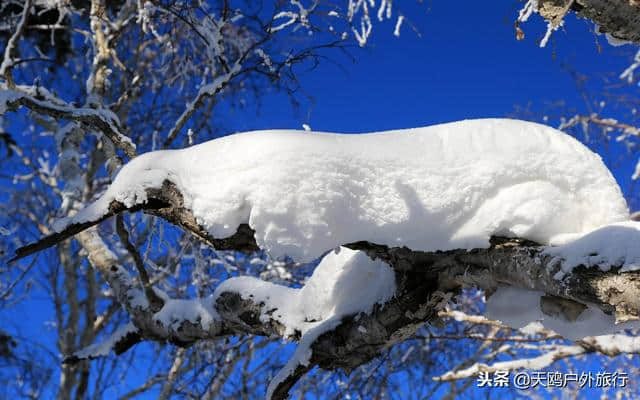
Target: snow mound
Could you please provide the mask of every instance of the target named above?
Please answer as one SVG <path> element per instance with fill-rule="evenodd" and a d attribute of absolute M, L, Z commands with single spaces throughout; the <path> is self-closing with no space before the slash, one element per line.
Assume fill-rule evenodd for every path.
<path fill-rule="evenodd" d="M 232 135 L 180 150 L 156 151 L 139 156 L 123 167 L 113 183 L 101 198 L 74 217 L 54 226 L 57 231 L 71 223 L 88 221 L 106 213 L 110 201 L 117 200 L 131 206 L 147 201 L 145 189 L 160 187 L 165 179 L 173 182 L 183 194 L 186 206 L 191 208 L 198 221 L 215 237 L 223 238 L 234 234 L 239 224 L 248 223 L 255 231 L 256 243 L 274 257 L 288 255 L 299 261 L 313 260 L 328 250 L 343 244 L 363 240 L 391 246 L 406 246 L 414 250 L 427 251 L 487 247 L 489 237 L 496 234 L 522 237 L 545 244 L 564 243 L 604 225 L 626 220 L 629 212 L 619 187 L 599 157 L 576 140 L 553 128 L 529 122 L 505 119 L 484 119 L 463 121 L 414 129 L 354 135 L 292 131 L 258 131 Z"/>
<path fill-rule="evenodd" d="M 252 277 L 239 277 L 226 280 L 217 288 L 212 297 L 214 302 L 224 292 L 238 293 L 244 299 L 251 299 L 256 303 L 264 303 L 262 310 L 267 311 L 259 317 L 264 321 L 273 318 L 285 327 L 285 335 L 291 335 L 298 330 L 302 336 L 294 354 L 269 384 L 266 398 L 270 398 L 277 385 L 284 380 L 300 365 L 308 365 L 312 355 L 311 345 L 324 333 L 333 330 L 339 325 L 344 317 L 362 312 L 370 313 L 376 303 L 382 304 L 392 298 L 396 290 L 395 276 L 393 270 L 381 260 L 372 260 L 363 252 L 341 247 L 324 256 L 309 279 L 301 289 L 295 289 L 274 284 Z"/>
<path fill-rule="evenodd" d="M 244 299 L 250 298 L 257 303 L 265 303 L 264 310 L 277 310 L 261 316 L 262 320 L 274 319 L 286 327 L 285 336 L 290 335 L 299 330 L 303 335 L 309 330 L 317 326 L 322 322 L 335 317 L 339 319 L 345 316 L 361 312 L 369 313 L 377 302 L 382 304 L 392 297 L 396 289 L 394 272 L 387 264 L 380 260 L 372 260 L 363 252 L 341 247 L 328 253 L 322 259 L 302 288 L 297 289 L 274 284 L 257 278 L 245 276 L 228 279 L 221 283 L 213 295 L 214 302 L 221 293 L 228 292 L 238 293 Z"/>

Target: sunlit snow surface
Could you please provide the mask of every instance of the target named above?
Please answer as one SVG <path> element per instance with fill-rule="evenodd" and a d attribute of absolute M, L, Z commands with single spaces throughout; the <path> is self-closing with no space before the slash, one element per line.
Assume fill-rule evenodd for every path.
<path fill-rule="evenodd" d="M 257 244 L 275 257 L 288 255 L 299 261 L 308 261 L 339 245 L 361 240 L 424 251 L 487 247 L 489 236 L 496 234 L 519 236 L 543 243 L 561 243 L 603 225 L 628 219 L 628 211 L 619 187 L 598 156 L 571 137 L 548 126 L 506 118 L 462 121 L 422 128 L 367 134 L 337 134 L 294 131 L 258 131 L 232 135 L 180 150 L 157 151 L 143 154 L 124 166 L 104 195 L 70 220 L 59 221 L 57 231 L 70 223 L 90 220 L 105 213 L 112 199 L 132 206 L 146 201 L 145 188 L 160 187 L 165 179 L 177 185 L 199 222 L 217 238 L 232 236 L 240 223 L 248 223 L 256 232 Z"/>

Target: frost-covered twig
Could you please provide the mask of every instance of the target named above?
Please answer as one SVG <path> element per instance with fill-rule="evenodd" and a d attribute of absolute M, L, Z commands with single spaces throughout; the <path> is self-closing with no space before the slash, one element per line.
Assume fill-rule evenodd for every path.
<path fill-rule="evenodd" d="M 57 118 L 69 119 L 79 122 L 92 129 L 103 134 L 111 140 L 115 146 L 121 149 L 128 157 L 133 158 L 136 154 L 136 148 L 133 142 L 121 132 L 120 122 L 117 116 L 107 109 L 100 108 L 76 107 L 56 97 L 45 89 L 38 87 L 22 87 L 14 89 L 0 87 L 0 111 L 16 108 L 23 106 L 35 112 Z"/>
<path fill-rule="evenodd" d="M 185 356 L 186 350 L 182 348 L 177 350 L 165 381 L 160 394 L 157 400 L 166 400 L 170 397 L 173 387 L 173 386 L 178 374 L 178 372 L 182 365 L 185 360 Z"/>
<path fill-rule="evenodd" d="M 16 61 L 19 41 L 25 29 L 32 4 L 32 0 L 26 0 L 24 4 L 23 13 L 16 29 L 6 45 L 2 62 L 0 65 L 0 77 L 4 77 L 7 81 L 8 86 L 12 88 L 16 86 L 13 80 L 12 69 Z"/>
<path fill-rule="evenodd" d="M 450 371 L 433 379 L 437 381 L 450 381 L 469 378 L 482 373 L 494 373 L 498 371 L 514 371 L 523 369 L 532 370 L 541 370 L 560 360 L 596 352 L 612 357 L 622 354 L 640 354 L 640 341 L 638 337 L 617 334 L 586 337 L 573 345 L 567 345 L 555 344 L 546 349 L 541 347 L 542 354 L 538 356 L 529 358 L 525 357 L 489 364 L 478 362 L 467 368 L 455 371 Z M 508 341 L 512 338 L 504 337 Z M 545 338 L 545 340 L 554 338 Z"/>
<path fill-rule="evenodd" d="M 632 125 L 621 122 L 613 118 L 603 118 L 594 113 L 590 115 L 576 115 L 561 124 L 560 129 L 566 129 L 582 123 L 583 130 L 587 130 L 587 124 L 591 123 L 602 127 L 617 130 L 621 132 L 622 136 L 617 138 L 618 141 L 623 140 L 625 136 L 635 136 L 640 137 L 640 128 Z"/>
<path fill-rule="evenodd" d="M 241 63 L 236 63 L 228 72 L 218 77 L 212 82 L 201 87 L 194 100 L 187 104 L 187 106 L 167 135 L 164 145 L 165 147 L 169 147 L 185 124 L 194 113 L 203 105 L 205 100 L 213 97 L 222 91 L 225 87 L 241 70 Z"/>
<path fill-rule="evenodd" d="M 467 378 L 477 375 L 482 372 L 493 373 L 497 371 L 512 371 L 521 369 L 540 370 L 550 365 L 559 360 L 584 354 L 588 352 L 584 347 L 577 345 L 558 345 L 555 349 L 539 356 L 531 358 L 522 358 L 509 361 L 496 362 L 490 365 L 482 363 L 477 363 L 467 368 L 461 370 L 448 372 L 440 376 L 434 377 L 435 381 L 449 381 Z"/>
<path fill-rule="evenodd" d="M 625 80 L 629 83 L 632 83 L 634 80 L 634 74 L 637 69 L 640 68 L 640 50 L 637 51 L 635 55 L 632 64 L 627 67 L 620 75 L 619 78 L 623 80 Z"/>

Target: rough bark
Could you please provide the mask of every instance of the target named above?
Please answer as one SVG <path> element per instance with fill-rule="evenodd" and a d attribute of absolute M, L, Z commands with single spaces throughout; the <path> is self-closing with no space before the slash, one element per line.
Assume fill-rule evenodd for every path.
<path fill-rule="evenodd" d="M 607 33 L 613 37 L 620 40 L 636 43 L 640 43 L 640 1 L 636 0 L 539 0 L 539 13 L 556 27 L 564 17 L 568 10 L 572 10 L 580 16 L 591 20 L 598 25 L 600 33 Z"/>
<path fill-rule="evenodd" d="M 160 189 L 147 189 L 148 202 L 128 208 L 123 203 L 116 201 L 112 201 L 108 212 L 90 221 L 70 225 L 60 232 L 56 232 L 42 238 L 36 242 L 19 248 L 10 262 L 23 258 L 55 245 L 107 219 L 124 212 L 133 212 L 142 211 L 148 214 L 160 217 L 190 232 L 209 245 L 219 250 L 235 250 L 248 253 L 259 249 L 253 236 L 254 231 L 246 224 L 240 225 L 236 233 L 228 238 L 215 238 L 196 222 L 192 212 L 184 206 L 182 195 L 173 183 L 166 181 Z"/>

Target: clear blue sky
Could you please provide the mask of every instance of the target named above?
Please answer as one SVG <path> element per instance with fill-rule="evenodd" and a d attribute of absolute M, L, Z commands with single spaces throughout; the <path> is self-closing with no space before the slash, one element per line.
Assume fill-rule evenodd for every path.
<path fill-rule="evenodd" d="M 302 88 L 314 99 L 313 104 L 304 104 L 297 116 L 291 117 L 284 96 L 268 96 L 257 118 L 236 121 L 237 130 L 276 128 L 300 128 L 301 123 L 307 123 L 315 130 L 346 132 L 361 132 L 421 126 L 466 118 L 499 117 L 512 113 L 516 104 L 540 106 L 547 101 L 565 100 L 578 108 L 582 102 L 567 66 L 588 75 L 619 74 L 629 63 L 629 58 L 620 55 L 633 54 L 631 46 L 616 48 L 609 46 L 603 36 L 594 36 L 592 23 L 572 17 L 568 19 L 565 29 L 554 33 L 546 48 L 538 48 L 538 42 L 547 27 L 536 14 L 522 27 L 527 37 L 522 41 L 515 41 L 514 21 L 519 3 L 508 1 L 491 4 L 484 2 L 431 2 L 429 7 L 411 1 L 398 4 L 407 16 L 409 23 L 404 24 L 399 39 L 392 35 L 394 21 L 375 25 L 373 37 L 367 49 L 354 48 L 351 52 L 356 63 L 334 51 L 332 59 L 339 65 L 324 63 L 314 71 L 301 75 Z M 420 36 L 413 32 L 410 23 L 414 25 Z"/>

